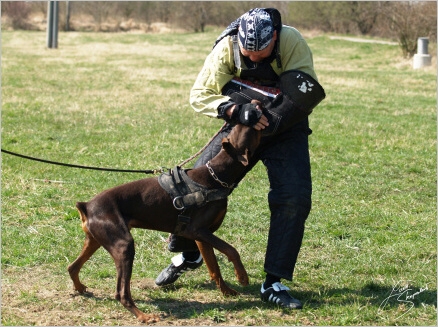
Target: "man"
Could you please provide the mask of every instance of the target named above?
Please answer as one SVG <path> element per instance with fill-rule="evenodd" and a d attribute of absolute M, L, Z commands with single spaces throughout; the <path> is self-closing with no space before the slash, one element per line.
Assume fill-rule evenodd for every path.
<path fill-rule="evenodd" d="M 291 280 L 303 237 L 305 221 L 310 211 L 312 190 L 308 144 L 308 137 L 311 133 L 307 117 L 315 106 L 325 97 L 324 91 L 317 81 L 313 66 L 312 54 L 306 42 L 296 29 L 282 24 L 279 12 L 272 8 L 255 8 L 244 14 L 235 21 L 220 35 L 196 80 L 190 94 L 190 101 L 194 110 L 208 116 L 224 119 L 227 123 L 220 133 L 202 154 L 195 167 L 203 165 L 220 151 L 222 138 L 227 135 L 236 123 L 241 123 L 262 131 L 261 144 L 253 156 L 247 172 L 261 159 L 267 169 L 270 186 L 268 201 L 271 214 L 264 268 L 267 277 L 261 287 L 261 299 L 288 308 L 301 309 L 303 304 L 288 293 L 289 288 L 281 283 L 281 279 Z M 202 265 L 202 256 L 193 242 L 171 234 L 169 251 L 182 253 L 172 258 L 172 263 L 162 271 L 155 281 L 158 286 L 170 285 L 186 271 L 195 269 Z"/>

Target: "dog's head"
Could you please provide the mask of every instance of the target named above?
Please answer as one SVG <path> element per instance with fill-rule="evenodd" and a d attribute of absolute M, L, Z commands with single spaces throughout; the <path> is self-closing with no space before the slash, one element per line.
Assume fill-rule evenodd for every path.
<path fill-rule="evenodd" d="M 222 146 L 225 151 L 231 156 L 237 158 L 237 160 L 245 166 L 248 165 L 251 156 L 259 145 L 261 136 L 261 131 L 258 131 L 251 127 L 240 124 L 237 124 L 232 130 L 228 136 L 222 140 Z"/>

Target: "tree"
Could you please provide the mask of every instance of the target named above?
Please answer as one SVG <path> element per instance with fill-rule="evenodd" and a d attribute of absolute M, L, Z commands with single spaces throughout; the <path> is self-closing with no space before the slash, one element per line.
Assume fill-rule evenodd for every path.
<path fill-rule="evenodd" d="M 204 32 L 209 16 L 208 11 L 209 3 L 203 2 L 183 1 L 185 2 L 180 2 L 180 10 L 177 10 L 178 14 L 176 19 L 181 27 L 192 29 L 195 32 Z"/>
<path fill-rule="evenodd" d="M 2 1 L 1 4 L 1 12 L 2 16 L 6 16 L 9 18 L 12 29 L 29 29 L 30 25 L 27 20 L 31 11 L 30 5 L 26 2 L 20 1 L 16 1 L 12 2 L 10 1 L 6 2 Z"/>
<path fill-rule="evenodd" d="M 331 2 L 320 1 L 300 2 L 290 2 L 288 20 L 290 20 L 292 25 L 308 29 L 318 29 L 325 32 L 350 33 L 352 28 L 349 6 L 350 2 L 344 2 L 330 1 Z"/>
<path fill-rule="evenodd" d="M 375 2 L 370 2 L 354 1 L 349 3 L 350 15 L 352 21 L 356 23 L 359 30 L 362 35 L 369 34 L 373 28 L 377 20 L 379 13 L 378 6 L 376 6 Z"/>
<path fill-rule="evenodd" d="M 115 12 L 115 5 L 118 3 L 114 3 L 107 1 L 85 1 L 83 2 L 79 2 L 84 12 L 91 15 L 93 17 L 96 24 L 95 29 L 97 31 L 101 31 L 102 24 L 107 20 L 109 16 Z"/>
<path fill-rule="evenodd" d="M 383 16 L 387 19 L 389 29 L 395 33 L 403 53 L 404 57 L 411 57 L 416 53 L 417 47 L 417 41 L 419 37 L 431 37 L 436 36 L 437 20 L 437 6 L 436 2 L 416 2 L 410 1 L 408 2 L 389 2 L 381 4 L 381 11 Z"/>

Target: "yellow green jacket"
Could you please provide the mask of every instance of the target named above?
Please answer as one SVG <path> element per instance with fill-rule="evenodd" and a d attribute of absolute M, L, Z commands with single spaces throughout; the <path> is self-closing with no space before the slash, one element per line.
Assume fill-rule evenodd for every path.
<path fill-rule="evenodd" d="M 240 77 L 241 70 L 246 69 L 244 62 L 241 57 L 241 65 L 243 66 L 235 71 L 233 52 L 233 42 L 231 36 L 227 36 L 218 43 L 207 57 L 201 70 L 190 92 L 190 103 L 194 110 L 212 117 L 217 117 L 217 109 L 220 104 L 230 100 L 230 98 L 221 94 L 222 88 L 234 77 Z M 313 56 L 311 51 L 306 42 L 298 30 L 287 25 L 283 25 L 280 34 L 280 52 L 282 67 L 278 68 L 275 58 L 270 64 L 277 75 L 290 70 L 299 70 L 310 75 L 317 80 L 313 65 Z"/>

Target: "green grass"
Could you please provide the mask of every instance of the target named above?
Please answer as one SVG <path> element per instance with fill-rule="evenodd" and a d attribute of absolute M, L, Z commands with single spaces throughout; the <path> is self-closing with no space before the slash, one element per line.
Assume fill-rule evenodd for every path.
<path fill-rule="evenodd" d="M 413 70 L 397 46 L 332 40 L 325 35 L 307 38 L 313 51 L 316 71 L 328 97 L 311 114 L 312 135 L 310 139 L 313 181 L 313 203 L 293 282 L 284 282 L 305 305 L 303 310 L 290 312 L 272 307 L 258 300 L 259 287 L 264 278 L 263 265 L 269 219 L 267 201 L 268 183 L 263 164 L 257 165 L 230 197 L 229 212 L 218 234 L 237 248 L 249 273 L 251 285 L 245 288 L 238 285 L 230 264 L 221 253 L 218 258 L 225 280 L 243 294 L 235 298 L 223 298 L 209 280 L 206 268 L 185 275 L 169 289 L 158 289 L 151 286 L 156 275 L 167 265 L 172 254 L 165 249 L 166 234 L 154 231 L 133 230 L 137 251 L 132 282 L 134 300 L 143 311 L 162 313 L 164 324 L 216 325 L 436 325 L 436 68 Z M 197 152 L 222 125 L 221 121 L 196 114 L 188 104 L 189 91 L 219 30 L 198 34 L 123 34 L 59 33 L 59 49 L 45 49 L 45 33 L 2 31 L 2 148 L 45 159 L 83 165 L 129 169 L 150 169 L 174 166 Z M 109 255 L 101 248 L 84 267 L 80 276 L 94 296 L 80 296 L 74 293 L 65 267 L 79 255 L 84 237 L 74 205 L 76 201 L 85 201 L 104 189 L 145 176 L 135 174 L 81 170 L 45 164 L 2 154 L 2 325 L 132 325 L 138 323 L 113 297 L 115 290 L 115 267 Z M 407 303 L 390 296 L 392 291 L 408 284 L 409 290 L 402 295 L 418 293 Z"/>

